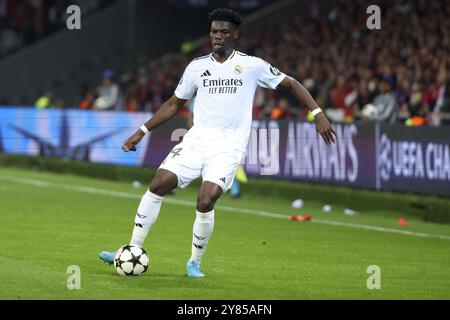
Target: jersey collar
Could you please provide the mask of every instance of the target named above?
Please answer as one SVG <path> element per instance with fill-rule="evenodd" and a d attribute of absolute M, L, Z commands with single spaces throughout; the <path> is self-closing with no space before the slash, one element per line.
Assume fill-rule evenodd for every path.
<path fill-rule="evenodd" d="M 228 59 L 223 62 L 224 63 L 219 62 L 214 58 L 213 53 L 210 53 L 210 58 L 215 62 L 222 65 L 229 61 L 235 56 L 236 52 L 236 50 L 233 50 L 232 54 L 228 57 Z"/>

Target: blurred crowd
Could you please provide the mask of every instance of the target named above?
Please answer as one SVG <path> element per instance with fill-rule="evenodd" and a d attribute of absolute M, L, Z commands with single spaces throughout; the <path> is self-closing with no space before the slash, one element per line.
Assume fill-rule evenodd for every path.
<path fill-rule="evenodd" d="M 67 17 L 66 10 L 69 5 L 73 4 L 78 5 L 83 8 L 82 15 L 88 15 L 92 12 L 100 9 L 114 1 L 112 0 L 14 0 L 0 0 L 0 58 L 12 53 L 34 42 L 43 38 L 61 28 L 66 26 L 66 21 Z"/>
<path fill-rule="evenodd" d="M 309 9 L 307 19 L 300 19 L 297 12 L 282 22 L 266 22 L 263 27 L 254 29 L 243 26 L 237 49 L 250 55 L 261 57 L 285 73 L 297 79 L 307 88 L 333 121 L 347 122 L 372 120 L 418 126 L 423 125 L 439 126 L 450 112 L 450 13 L 450 0 L 399 0 L 341 1 L 337 0 L 326 10 L 320 7 L 318 2 L 314 2 Z M 85 87 L 81 94 L 79 107 L 85 109 L 109 109 L 131 111 L 156 111 L 162 103 L 172 95 L 185 67 L 193 57 L 210 53 L 208 41 L 199 47 L 184 42 L 179 53 L 165 56 L 157 60 L 141 61 L 135 72 L 116 76 L 108 69 L 103 76 L 102 83 L 98 88 Z M 254 101 L 254 117 L 272 119 L 311 119 L 307 109 L 287 92 L 258 89 Z M 368 6 L 374 4 L 381 8 L 381 30 L 369 30 L 366 25 Z M 189 114 L 188 107 L 180 113 Z"/>

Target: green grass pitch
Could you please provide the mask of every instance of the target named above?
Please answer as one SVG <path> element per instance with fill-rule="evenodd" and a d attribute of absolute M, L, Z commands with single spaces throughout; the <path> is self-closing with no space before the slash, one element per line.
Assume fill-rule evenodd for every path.
<path fill-rule="evenodd" d="M 68 175 L 59 175 L 19 169 L 0 168 L 0 289 L 0 299 L 272 299 L 450 299 L 450 225 L 426 223 L 407 216 L 410 226 L 397 227 L 398 213 L 377 211 L 361 212 L 354 216 L 347 216 L 342 213 L 344 208 L 335 206 L 330 213 L 321 212 L 322 203 L 305 201 L 305 207 L 293 210 L 290 200 L 244 194 L 241 200 L 231 200 L 228 194 L 219 200 L 216 210 L 215 229 L 202 263 L 206 278 L 192 280 L 184 275 L 186 262 L 190 254 L 196 188 L 179 189 L 176 195 L 166 197 L 158 220 L 148 237 L 144 246 L 150 257 L 149 270 L 141 277 L 120 277 L 112 266 L 102 263 L 98 257 L 98 251 L 116 249 L 129 242 L 136 209 L 146 186 L 134 189 L 130 183 L 108 181 Z M 381 269 L 381 289 L 367 289 L 367 267 L 375 264 Z M 81 289 L 68 290 L 66 283 L 69 275 L 67 268 L 72 265 L 80 266 L 81 274 Z M 289 221 L 288 215 L 310 213 L 313 217 L 311 222 Z"/>

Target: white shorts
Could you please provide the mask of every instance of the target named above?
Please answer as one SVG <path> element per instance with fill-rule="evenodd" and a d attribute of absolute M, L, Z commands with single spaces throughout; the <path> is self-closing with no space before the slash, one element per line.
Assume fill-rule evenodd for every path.
<path fill-rule="evenodd" d="M 183 188 L 187 187 L 191 182 L 202 175 L 203 181 L 208 181 L 219 185 L 225 192 L 230 189 L 235 176 L 236 171 L 243 158 L 244 152 L 237 150 L 221 150 L 190 144 L 185 144 L 181 143 L 175 146 L 162 163 L 159 168 L 173 172 L 178 177 L 178 187 Z"/>

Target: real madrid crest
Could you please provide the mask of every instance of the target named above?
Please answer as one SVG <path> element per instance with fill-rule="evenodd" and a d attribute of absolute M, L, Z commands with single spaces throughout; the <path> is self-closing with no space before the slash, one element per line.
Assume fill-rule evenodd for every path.
<path fill-rule="evenodd" d="M 237 64 L 234 69 L 235 74 L 241 74 L 243 71 L 243 69 L 241 65 L 239 64 Z"/>

